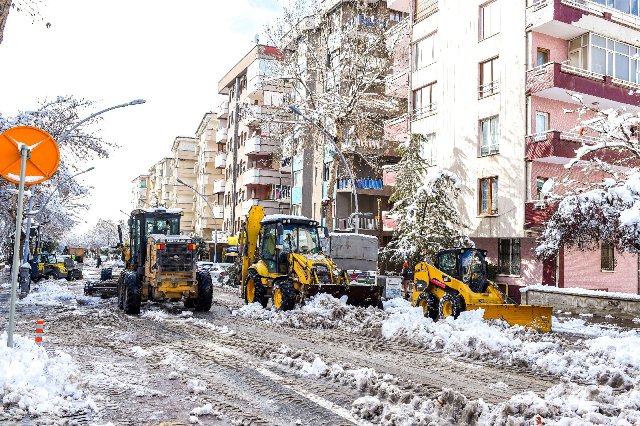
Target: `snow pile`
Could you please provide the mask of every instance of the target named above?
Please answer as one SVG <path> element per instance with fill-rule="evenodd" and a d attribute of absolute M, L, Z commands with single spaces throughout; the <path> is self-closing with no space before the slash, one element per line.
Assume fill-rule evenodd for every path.
<path fill-rule="evenodd" d="M 0 419 L 20 419 L 28 415 L 34 417 L 47 414 L 60 416 L 91 411 L 97 411 L 93 401 L 84 394 L 80 387 L 80 381 L 79 372 L 71 357 L 67 354 L 59 352 L 54 356 L 49 356 L 44 349 L 35 345 L 31 340 L 14 335 L 15 347 L 12 349 L 0 344 L 0 394 L 3 404 L 0 408 Z M 5 342 L 8 335 L 4 332 L 0 337 L 0 341 Z"/>
<path fill-rule="evenodd" d="M 43 281 L 38 286 L 34 286 L 28 295 L 17 303 L 23 305 L 42 306 L 77 306 L 76 295 L 68 285 L 61 285 L 60 282 L 67 282 L 65 281 Z M 85 304 L 86 300 L 82 302 Z"/>
<path fill-rule="evenodd" d="M 347 305 L 345 296 L 339 299 L 325 293 L 320 293 L 307 301 L 302 307 L 283 312 L 263 309 L 259 303 L 244 306 L 238 310 L 232 311 L 233 315 L 261 320 L 294 328 L 315 328 L 330 329 L 337 328 L 362 330 L 363 329 L 378 328 L 382 320 L 386 317 L 385 313 L 373 307 L 365 308 Z"/>
<path fill-rule="evenodd" d="M 135 346 L 130 349 L 130 350 L 133 356 L 137 358 L 141 358 L 146 357 L 150 354 L 150 352 L 144 349 L 139 346 Z"/>
<path fill-rule="evenodd" d="M 201 381 L 197 379 L 191 379 L 187 381 L 187 387 L 188 391 L 194 394 L 198 394 L 202 393 L 207 390 L 206 384 Z"/>
<path fill-rule="evenodd" d="M 628 300 L 640 300 L 640 295 L 616 292 L 609 292 L 602 290 L 591 290 L 580 288 L 562 288 L 539 284 L 520 288 L 521 294 L 531 290 L 539 291 L 547 293 L 557 293 L 575 295 L 580 295 L 613 298 Z"/>

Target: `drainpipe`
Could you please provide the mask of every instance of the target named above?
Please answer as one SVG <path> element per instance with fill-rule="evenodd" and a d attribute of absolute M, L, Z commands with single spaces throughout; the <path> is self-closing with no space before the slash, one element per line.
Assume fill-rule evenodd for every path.
<path fill-rule="evenodd" d="M 238 164 L 238 139 L 240 112 L 240 76 L 236 76 L 235 81 L 235 97 L 236 107 L 234 113 L 233 148 L 232 184 L 232 206 L 231 210 L 232 232 L 233 236 L 236 232 L 236 224 L 235 220 L 236 216 L 237 192 Z"/>

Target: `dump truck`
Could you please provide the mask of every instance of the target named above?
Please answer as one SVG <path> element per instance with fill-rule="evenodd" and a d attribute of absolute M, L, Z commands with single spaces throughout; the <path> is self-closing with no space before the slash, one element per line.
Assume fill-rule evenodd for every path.
<path fill-rule="evenodd" d="M 196 241 L 189 237 L 180 234 L 180 221 L 182 210 L 176 209 L 152 208 L 154 209 L 137 209 L 132 212 L 129 221 L 129 258 L 124 269 L 118 278 L 117 287 L 118 307 L 128 314 L 139 314 L 142 303 L 148 301 L 162 302 L 167 301 L 183 301 L 186 308 L 192 308 L 198 311 L 209 311 L 212 303 L 212 282 L 209 274 L 196 270 Z"/>
<path fill-rule="evenodd" d="M 436 320 L 452 316 L 456 318 L 464 310 L 484 309 L 483 319 L 502 319 L 512 325 L 519 325 L 545 332 L 551 331 L 552 311 L 550 306 L 523 305 L 512 302 L 500 290 L 496 284 L 488 279 L 487 272 L 486 251 L 473 248 L 463 248 L 438 251 L 434 262 L 422 262 L 416 265 L 414 272 L 412 301 L 414 305 L 422 308 L 425 316 Z"/>
<path fill-rule="evenodd" d="M 263 206 L 254 206 L 250 209 L 247 219 L 242 228 L 239 239 L 241 270 L 241 293 L 246 303 L 259 303 L 265 308 L 270 298 L 276 310 L 284 311 L 292 309 L 298 304 L 319 293 L 328 293 L 338 298 L 347 295 L 347 303 L 362 306 L 381 306 L 381 289 L 375 285 L 352 285 L 345 271 L 338 268 L 332 260 L 322 252 L 321 248 L 318 222 L 302 216 L 280 215 L 265 215 Z"/>

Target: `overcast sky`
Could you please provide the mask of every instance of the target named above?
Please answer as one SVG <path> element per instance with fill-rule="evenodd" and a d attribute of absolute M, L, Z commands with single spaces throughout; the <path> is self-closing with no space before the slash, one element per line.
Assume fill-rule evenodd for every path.
<path fill-rule="evenodd" d="M 100 217 L 117 220 L 125 217 L 119 210 L 130 211 L 131 180 L 140 174 L 145 173 L 152 164 L 170 153 L 171 144 L 176 136 L 193 136 L 205 112 L 214 110 L 221 100 L 217 93 L 217 81 L 252 47 L 255 35 L 262 32 L 265 24 L 278 13 L 277 0 L 184 0 L 178 1 L 156 0 L 50 0 L 40 8 L 43 19 L 51 23 L 51 28 L 12 11 L 6 24 L 3 41 L 0 46 L 0 111 L 6 116 L 12 116 L 19 110 L 34 109 L 38 100 L 68 94 L 97 101 L 96 110 L 140 98 L 146 99 L 146 104 L 119 109 L 106 113 L 101 124 L 102 136 L 121 145 L 109 158 L 91 163 L 97 168 L 86 175 L 85 181 L 94 187 L 89 202 L 92 206 L 85 223 L 78 226 L 81 231 L 87 229 Z"/>

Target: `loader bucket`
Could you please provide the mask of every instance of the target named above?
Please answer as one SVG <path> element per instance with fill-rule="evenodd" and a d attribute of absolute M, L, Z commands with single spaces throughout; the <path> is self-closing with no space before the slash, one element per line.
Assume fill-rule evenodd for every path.
<path fill-rule="evenodd" d="M 327 293 L 338 299 L 347 295 L 347 304 L 357 306 L 368 307 L 366 306 L 382 307 L 381 288 L 375 285 L 346 285 L 325 284 L 321 285 L 317 285 L 305 286 L 304 292 L 306 299 L 320 293 Z"/>
<path fill-rule="evenodd" d="M 504 319 L 508 324 L 529 327 L 541 332 L 550 332 L 552 324 L 552 307 L 548 306 L 530 305 L 500 304 L 468 304 L 466 309 L 471 310 L 481 308 L 484 310 L 483 319 Z"/>

